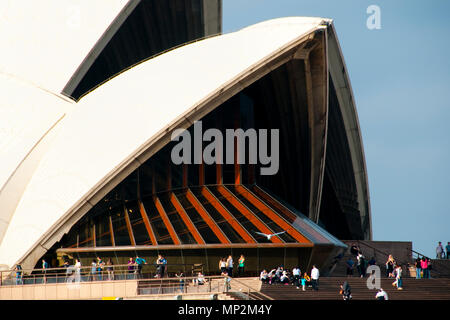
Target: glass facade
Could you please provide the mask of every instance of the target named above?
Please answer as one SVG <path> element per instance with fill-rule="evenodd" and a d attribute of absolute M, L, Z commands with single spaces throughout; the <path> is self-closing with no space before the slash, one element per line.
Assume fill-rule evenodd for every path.
<path fill-rule="evenodd" d="M 203 133 L 209 128 L 219 129 L 225 141 L 227 129 L 256 129 L 279 129 L 279 170 L 275 175 L 260 175 L 260 168 L 268 165 L 250 163 L 249 150 L 253 145 L 249 137 L 245 139 L 245 164 L 236 164 L 236 147 L 232 150 L 214 150 L 223 156 L 224 164 L 191 163 L 175 165 L 171 159 L 171 152 L 178 141 L 171 141 L 141 165 L 94 206 L 55 246 L 59 252 L 70 252 L 82 255 L 89 255 L 82 248 L 111 255 L 120 255 L 121 261 L 141 250 L 147 257 L 152 253 L 163 252 L 179 265 L 201 263 L 211 273 L 215 272 L 220 257 L 230 254 L 249 254 L 253 271 L 292 261 L 294 265 L 300 263 L 303 256 L 319 243 L 330 243 L 329 238 L 322 236 L 323 231 L 316 231 L 300 212 L 307 213 L 309 201 L 310 163 L 308 116 L 305 96 L 305 81 L 302 71 L 296 81 L 291 81 L 292 69 L 303 70 L 303 63 L 293 60 L 273 71 L 225 102 L 201 120 Z M 226 164 L 227 154 L 233 151 L 234 164 Z M 195 139 L 194 125 L 187 129 Z M 202 141 L 202 151 L 211 141 Z M 194 157 L 194 142 L 189 153 Z M 260 234 L 280 234 L 269 237 Z M 271 151 L 269 142 L 268 156 Z"/>

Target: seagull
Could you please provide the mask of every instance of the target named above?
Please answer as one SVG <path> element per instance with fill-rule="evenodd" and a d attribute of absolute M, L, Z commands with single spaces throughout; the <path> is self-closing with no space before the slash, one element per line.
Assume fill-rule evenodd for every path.
<path fill-rule="evenodd" d="M 264 236 L 269 240 L 274 236 L 276 236 L 284 233 L 287 231 L 283 231 L 281 232 L 280 232 L 272 234 L 268 234 L 257 232 L 254 233 Z"/>

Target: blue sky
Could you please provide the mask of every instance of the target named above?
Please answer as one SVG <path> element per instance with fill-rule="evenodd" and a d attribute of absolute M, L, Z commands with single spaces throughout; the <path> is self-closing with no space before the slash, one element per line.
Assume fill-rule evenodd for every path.
<path fill-rule="evenodd" d="M 450 1 L 445 0 L 427 1 L 403 0 L 390 1 L 372 0 L 223 0 L 223 32 L 228 33 L 258 22 L 273 18 L 291 16 L 319 16 L 333 19 L 345 59 L 354 93 L 362 133 L 369 179 L 374 240 L 412 241 L 414 250 L 434 257 L 437 242 L 442 241 L 445 245 L 450 239 L 450 75 L 450 41 L 448 20 Z M 370 16 L 366 11 L 371 4 L 381 8 L 381 29 L 369 30 L 365 23 Z"/>

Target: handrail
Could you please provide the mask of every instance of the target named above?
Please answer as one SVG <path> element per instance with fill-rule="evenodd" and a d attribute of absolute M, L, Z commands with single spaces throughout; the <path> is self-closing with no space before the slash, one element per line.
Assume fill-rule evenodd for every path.
<path fill-rule="evenodd" d="M 363 240 L 356 240 L 354 241 L 358 243 L 358 245 L 363 244 L 363 245 L 372 249 L 387 256 L 391 255 L 391 253 L 388 253 L 384 251 L 374 247 L 366 243 L 359 241 L 365 241 Z M 400 260 L 395 259 L 397 260 L 395 261 L 399 261 L 401 264 L 406 265 L 411 265 L 412 261 L 407 261 L 407 262 Z"/>
<path fill-rule="evenodd" d="M 83 277 L 89 277 L 90 281 L 100 281 L 108 279 L 111 277 L 118 278 L 128 278 L 128 275 L 135 275 L 141 278 L 144 274 L 150 277 L 158 273 L 156 272 L 138 272 L 137 263 L 132 264 L 104 265 L 98 270 L 99 266 L 86 266 L 86 265 L 76 268 L 73 264 L 66 267 L 46 268 L 25 269 L 15 270 L 17 269 L 1 270 L 0 273 L 0 286 L 4 285 L 6 279 L 11 280 L 15 279 L 23 284 L 25 279 L 29 280 L 32 279 L 35 284 L 36 280 L 46 282 L 49 280 L 57 281 L 62 278 L 67 278 L 76 273 Z M 165 264 L 165 275 L 169 267 L 180 266 L 193 268 L 195 264 Z M 159 265 L 155 263 L 142 264 L 143 268 L 153 267 L 157 268 Z M 131 265 L 132 269 L 128 269 Z M 94 268 L 96 272 L 92 272 Z"/>
<path fill-rule="evenodd" d="M 228 279 L 227 280 L 229 279 L 230 282 L 233 281 L 238 283 L 246 287 L 247 287 L 247 298 L 249 301 L 250 297 L 250 290 L 255 291 L 253 292 L 258 292 L 258 294 L 262 296 L 268 300 L 273 300 L 275 299 L 265 294 L 260 291 L 253 288 L 247 284 L 243 283 L 243 282 L 238 280 L 238 279 L 227 276 L 224 276 Z"/>
<path fill-rule="evenodd" d="M 427 256 L 421 253 L 414 250 L 410 250 L 413 251 L 411 252 L 416 254 L 419 259 L 420 257 L 421 256 L 427 258 L 433 261 L 432 264 L 433 266 L 438 265 L 442 268 L 447 270 L 447 273 L 444 274 L 449 274 L 450 274 L 450 269 L 449 265 L 444 264 L 440 262 L 440 259 L 431 259 Z M 433 268 L 433 272 L 438 274 L 439 275 L 443 274 L 442 272 L 437 271 L 434 269 Z"/>
<path fill-rule="evenodd" d="M 390 254 L 384 251 L 374 247 L 364 242 L 361 242 L 361 240 L 357 240 L 353 241 L 356 242 L 360 247 L 360 243 L 361 244 L 374 250 L 385 255 L 389 256 Z M 412 255 L 411 256 L 411 261 L 407 262 L 406 262 L 402 260 L 396 260 L 400 262 L 400 264 L 401 264 L 409 266 L 412 266 L 414 263 Z M 411 252 L 417 254 L 418 256 L 420 255 L 423 257 L 427 257 L 428 259 L 428 256 L 422 254 L 412 249 L 411 248 Z M 433 271 L 435 274 L 440 275 L 444 273 L 437 271 L 434 268 Z M 448 267 L 439 263 L 437 264 L 443 267 L 443 268 L 448 269 Z M 436 261 L 439 261 L 437 260 L 433 260 L 433 264 L 436 265 Z"/>
<path fill-rule="evenodd" d="M 19 270 L 24 273 L 29 272 L 31 272 L 28 274 L 32 274 L 32 272 L 46 272 L 48 275 L 49 271 L 65 271 L 70 268 L 75 269 L 75 265 L 70 265 L 67 267 L 59 267 L 45 268 L 23 269 Z M 139 264 L 135 263 L 132 263 L 134 264 L 122 264 L 108 265 L 106 264 L 102 265 L 101 269 L 108 269 L 106 268 L 111 267 L 114 269 L 118 267 L 123 267 L 123 268 L 131 266 L 135 267 Z M 165 264 L 166 267 L 171 266 L 188 266 L 192 267 L 196 264 Z M 5 273 L 14 273 L 17 271 L 14 269 L 8 269 L 6 270 L 0 270 L 0 272 Z M 90 270 L 94 267 L 90 265 L 83 265 L 79 268 L 82 269 L 86 269 Z M 159 266 L 159 264 L 155 263 L 146 263 L 142 265 L 151 266 Z"/>

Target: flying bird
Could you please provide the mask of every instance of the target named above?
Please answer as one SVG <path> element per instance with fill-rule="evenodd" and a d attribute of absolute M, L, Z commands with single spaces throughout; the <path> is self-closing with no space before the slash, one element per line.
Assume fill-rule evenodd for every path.
<path fill-rule="evenodd" d="M 276 236 L 284 233 L 287 231 L 283 231 L 281 232 L 280 232 L 272 234 L 267 234 L 259 232 L 254 232 L 257 234 L 264 236 L 269 240 L 274 236 Z"/>

